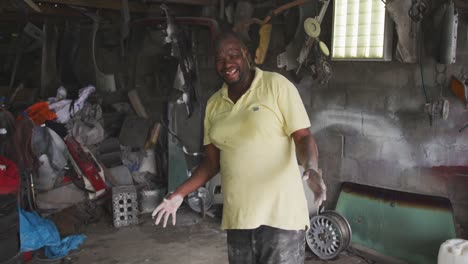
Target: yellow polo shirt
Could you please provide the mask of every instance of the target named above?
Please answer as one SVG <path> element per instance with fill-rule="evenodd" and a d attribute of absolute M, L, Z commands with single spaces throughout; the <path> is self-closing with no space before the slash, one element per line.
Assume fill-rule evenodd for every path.
<path fill-rule="evenodd" d="M 295 146 L 291 134 L 297 130 L 310 127 L 309 119 L 296 87 L 282 75 L 276 73 L 263 71 L 256 67 L 254 79 L 250 88 L 235 104 L 229 98 L 226 84 L 210 98 L 207 104 L 205 120 L 204 145 L 213 144 L 220 149 L 220 168 L 222 176 L 221 183 L 224 200 L 222 223 L 221 228 L 226 229 L 252 229 L 264 225 L 289 230 L 303 230 L 308 224 L 308 209 L 295 153 Z"/>

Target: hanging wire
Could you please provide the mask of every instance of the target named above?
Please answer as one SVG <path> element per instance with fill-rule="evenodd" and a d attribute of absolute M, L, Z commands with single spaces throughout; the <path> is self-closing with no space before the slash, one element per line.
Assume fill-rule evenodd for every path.
<path fill-rule="evenodd" d="M 188 151 L 188 150 L 180 137 L 175 134 L 164 121 L 161 117 L 160 123 L 168 132 L 170 134 L 182 145 L 182 149 L 184 153 L 190 156 L 195 156 L 193 157 L 200 156 L 204 156 L 204 153 L 200 152 L 192 152 Z"/>
<path fill-rule="evenodd" d="M 424 82 L 423 65 L 422 61 L 423 57 L 423 47 L 422 49 L 423 41 L 422 42 L 423 38 L 422 30 L 420 27 L 419 30 L 420 32 L 418 42 L 419 40 L 419 61 L 421 80 L 422 86 L 425 97 L 426 103 L 429 103 L 429 101 L 426 88 Z"/>

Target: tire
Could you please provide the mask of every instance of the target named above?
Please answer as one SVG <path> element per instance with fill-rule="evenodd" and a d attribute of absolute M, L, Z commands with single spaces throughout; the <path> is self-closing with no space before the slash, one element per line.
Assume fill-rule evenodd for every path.
<path fill-rule="evenodd" d="M 0 263 L 6 262 L 7 261 L 11 259 L 17 255 L 20 249 L 20 245 L 19 236 L 17 230 L 11 230 L 9 231 L 4 233 L 0 233 Z"/>
<path fill-rule="evenodd" d="M 18 212 L 15 210 L 8 215 L 0 216 L 0 234 L 7 232 L 11 230 L 15 230 L 18 231 L 19 229 L 19 219 Z"/>

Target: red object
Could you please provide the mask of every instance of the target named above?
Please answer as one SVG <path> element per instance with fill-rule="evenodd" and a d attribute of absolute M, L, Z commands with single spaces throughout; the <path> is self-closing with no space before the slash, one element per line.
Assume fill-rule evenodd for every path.
<path fill-rule="evenodd" d="M 18 192 L 19 188 L 19 177 L 18 170 L 16 164 L 12 161 L 3 156 L 0 156 L 0 194 L 9 194 Z"/>
<path fill-rule="evenodd" d="M 53 120 L 57 118 L 57 117 L 56 113 L 50 110 L 48 102 L 38 102 L 31 106 L 26 109 L 25 111 L 31 119 L 32 120 L 33 120 L 36 125 L 41 125 L 45 123 L 45 121 L 49 120 Z"/>
<path fill-rule="evenodd" d="M 33 251 L 29 251 L 21 253 L 23 254 L 23 262 L 30 262 L 28 261 L 32 260 L 33 256 Z"/>
<path fill-rule="evenodd" d="M 100 174 L 101 169 L 90 152 L 85 150 L 80 143 L 76 141 L 73 137 L 69 136 L 64 141 L 74 161 L 79 168 L 82 173 L 89 181 L 96 192 L 103 190 L 105 190 L 106 186 L 104 181 Z"/>
<path fill-rule="evenodd" d="M 71 177 L 69 176 L 64 176 L 63 179 L 62 183 L 63 183 L 66 184 L 64 183 L 69 183 L 73 181 Z"/>

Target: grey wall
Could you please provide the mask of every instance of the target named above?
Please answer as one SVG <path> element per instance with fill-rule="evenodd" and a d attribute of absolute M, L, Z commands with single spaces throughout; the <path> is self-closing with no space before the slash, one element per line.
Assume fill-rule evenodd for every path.
<path fill-rule="evenodd" d="M 424 83 L 428 92 L 429 101 L 436 100 L 440 94 L 450 102 L 450 114 L 447 120 L 435 119 L 431 127 L 428 116 L 423 111 L 425 101 L 419 65 L 394 62 L 333 62 L 333 77 L 327 85 L 320 85 L 307 78 L 297 85 L 308 111 L 312 125 L 311 129 L 317 140 L 320 154 L 320 165 L 323 169 L 328 188 L 329 203 L 331 207 L 336 201 L 340 184 L 347 181 L 396 190 L 446 197 L 452 201 L 457 221 L 464 227 L 468 228 L 468 136 L 468 130 L 462 133 L 457 132 L 468 120 L 468 110 L 464 108 L 462 102 L 452 94 L 448 87 L 448 81 L 453 74 L 458 76 L 462 68 L 468 71 L 468 41 L 466 17 L 461 21 L 458 33 L 457 64 L 447 66 L 447 81 L 442 90 L 435 85 L 436 65 L 430 29 L 425 32 L 425 55 L 423 61 Z"/>

